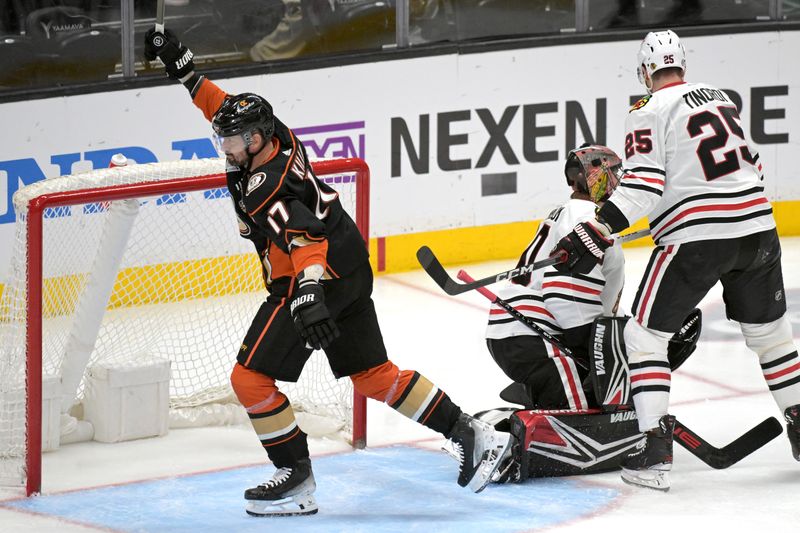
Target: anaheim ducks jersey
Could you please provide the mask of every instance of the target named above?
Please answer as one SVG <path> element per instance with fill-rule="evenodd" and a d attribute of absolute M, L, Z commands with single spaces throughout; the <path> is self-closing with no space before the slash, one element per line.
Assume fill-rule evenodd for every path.
<path fill-rule="evenodd" d="M 229 166 L 227 170 L 227 184 L 239 222 L 239 231 L 241 236 L 252 241 L 261 260 L 265 284 L 272 296 L 281 297 L 290 295 L 297 273 L 313 264 L 321 264 L 325 269 L 324 279 L 344 277 L 368 259 L 368 251 L 357 226 L 341 205 L 337 192 L 317 178 L 310 167 L 305 148 L 290 129 L 275 117 L 274 150 L 253 170 Z M 194 97 L 194 102 L 210 120 L 228 95 L 207 79 L 203 79 L 202 84 Z"/>
<path fill-rule="evenodd" d="M 613 315 L 624 283 L 624 258 L 620 245 L 614 245 L 606 251 L 603 264 L 597 266 L 587 275 L 563 273 L 551 267 L 534 270 L 530 275 L 523 276 L 496 291 L 500 297 L 551 334 L 558 334 L 566 330 L 586 325 L 602 314 Z M 597 206 L 591 201 L 572 199 L 552 212 L 540 225 L 534 238 L 519 259 L 518 266 L 522 266 L 547 258 L 560 239 L 570 233 L 576 224 L 594 219 Z M 494 304 L 490 308 L 486 338 L 497 339 L 520 335 L 536 335 L 530 329 L 512 317 L 500 307 Z"/>
<path fill-rule="evenodd" d="M 758 155 L 748 143 L 735 105 L 725 92 L 703 83 L 677 83 L 663 88 L 636 103 L 627 115 L 625 144 L 624 175 L 606 206 L 600 213 L 603 218 L 613 204 L 631 224 L 647 214 L 654 239 L 659 245 L 714 239 L 734 238 L 775 228 L 771 207 L 764 193 L 763 174 Z M 616 232 L 618 224 L 611 222 L 612 227 Z"/>

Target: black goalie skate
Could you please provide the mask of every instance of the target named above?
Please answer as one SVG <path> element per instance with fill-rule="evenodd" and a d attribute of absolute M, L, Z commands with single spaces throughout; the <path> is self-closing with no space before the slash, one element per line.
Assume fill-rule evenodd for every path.
<path fill-rule="evenodd" d="M 279 516 L 308 515 L 317 513 L 318 509 L 313 493 L 316 487 L 312 469 L 310 459 L 302 459 L 294 467 L 280 468 L 275 472 L 271 480 L 254 488 L 245 490 L 246 512 L 252 516 Z"/>
<path fill-rule="evenodd" d="M 491 480 L 493 475 L 511 453 L 511 443 L 510 434 L 496 431 L 491 425 L 468 415 L 461 413 L 456 423 L 448 436 L 453 445 L 453 451 L 445 450 L 454 455 L 459 462 L 459 471 L 458 484 L 463 487 L 467 486 L 476 493 L 482 491 Z"/>
<path fill-rule="evenodd" d="M 787 423 L 787 435 L 790 441 L 793 457 L 798 461 L 800 461 L 800 404 L 791 406 L 785 410 L 784 417 Z"/>
<path fill-rule="evenodd" d="M 675 416 L 665 415 L 659 421 L 659 426 L 647 432 L 636 448 L 621 459 L 622 472 L 621 476 L 623 481 L 629 484 L 667 492 L 670 487 L 668 472 L 672 469 L 673 455 L 673 432 L 675 424 Z"/>

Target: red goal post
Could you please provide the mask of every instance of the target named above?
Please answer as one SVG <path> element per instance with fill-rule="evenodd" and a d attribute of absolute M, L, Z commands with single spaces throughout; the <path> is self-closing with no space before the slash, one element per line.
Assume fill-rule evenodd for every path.
<path fill-rule="evenodd" d="M 42 393 L 42 372 L 43 264 L 44 214 L 46 209 L 135 198 L 147 198 L 173 194 L 226 188 L 226 180 L 224 172 L 182 178 L 46 193 L 32 198 L 28 204 L 26 236 L 27 252 L 27 272 L 25 277 L 26 299 L 26 324 L 25 328 L 27 389 L 25 394 L 26 424 L 26 492 L 30 495 L 41 491 Z M 351 158 L 312 162 L 312 167 L 316 175 L 322 177 L 333 175 L 354 174 L 356 196 L 354 218 L 365 241 L 369 239 L 369 168 L 362 159 Z M 364 397 L 354 392 L 352 430 L 352 443 L 354 447 L 364 447 L 366 443 L 366 402 Z M 233 364 L 233 353 L 230 359 Z"/>

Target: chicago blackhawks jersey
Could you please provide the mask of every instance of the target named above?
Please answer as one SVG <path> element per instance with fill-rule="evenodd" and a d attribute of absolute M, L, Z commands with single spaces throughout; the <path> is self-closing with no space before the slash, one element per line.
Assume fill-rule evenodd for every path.
<path fill-rule="evenodd" d="M 291 294 L 297 274 L 312 264 L 321 264 L 325 269 L 323 279 L 344 277 L 369 258 L 367 248 L 355 223 L 343 208 L 335 191 L 315 176 L 307 158 L 305 147 L 289 128 L 275 117 L 274 149 L 257 168 L 247 169 L 229 165 L 227 171 L 227 184 L 239 222 L 239 231 L 241 236 L 252 241 L 261 260 L 264 282 L 272 297 L 283 297 Z M 209 121 L 228 95 L 205 77 L 193 100 Z"/>
<path fill-rule="evenodd" d="M 551 267 L 536 270 L 497 291 L 498 296 L 506 301 L 549 333 L 558 334 L 565 330 L 589 324 L 601 314 L 613 315 L 624 283 L 624 258 L 620 245 L 614 245 L 606 251 L 603 263 L 597 266 L 587 275 L 563 273 Z M 572 199 L 552 212 L 541 224 L 535 236 L 520 258 L 518 267 L 547 258 L 560 239 L 568 234 L 576 224 L 595 218 L 596 205 L 592 202 L 578 199 Z M 497 339 L 520 335 L 536 335 L 530 329 L 512 317 L 500 307 L 493 304 L 490 309 L 486 338 Z"/>
<path fill-rule="evenodd" d="M 764 193 L 762 166 L 758 155 L 748 143 L 735 105 L 725 92 L 703 83 L 682 83 L 666 86 L 636 103 L 627 115 L 625 140 L 624 177 L 599 215 L 612 225 L 612 231 L 619 231 L 625 223 L 632 224 L 643 216 L 648 215 L 653 238 L 660 245 L 715 239 L 733 238 L 775 228 L 771 207 Z M 620 213 L 627 221 L 620 221 Z"/>

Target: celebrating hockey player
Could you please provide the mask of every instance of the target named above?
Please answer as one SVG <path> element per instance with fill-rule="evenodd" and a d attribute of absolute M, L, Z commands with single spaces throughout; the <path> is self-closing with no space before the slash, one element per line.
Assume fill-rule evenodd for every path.
<path fill-rule="evenodd" d="M 784 412 L 794 458 L 800 461 L 800 362 L 787 317 L 780 259 L 781 250 L 770 205 L 764 194 L 762 169 L 758 155 L 747 141 L 735 105 L 725 92 L 704 83 L 685 83 L 686 51 L 673 31 L 649 32 L 642 42 L 637 57 L 637 74 L 649 93 L 632 107 L 627 117 L 623 174 L 619 186 L 593 219 L 577 224 L 571 233 L 563 238 L 552 252 L 568 255 L 558 269 L 587 275 L 600 263 L 611 244 L 609 237 L 647 215 L 656 245 L 633 303 L 633 317 L 623 331 L 630 365 L 633 398 L 640 430 L 646 434 L 645 445 L 623 459 L 622 479 L 628 483 L 660 490 L 669 490 L 668 474 L 672 464 L 672 436 L 675 418 L 668 414 L 671 372 L 667 360 L 668 339 L 680 328 L 684 318 L 719 280 L 722 284 L 727 317 L 739 322 L 748 347 L 758 355 L 764 377 L 778 407 Z"/>
<path fill-rule="evenodd" d="M 302 142 L 273 113 L 269 102 L 256 94 L 228 95 L 208 79 L 195 73 L 191 52 L 170 32 L 161 33 L 151 29 L 145 36 L 146 58 L 152 61 L 157 56 L 164 62 L 168 76 L 183 83 L 196 105 L 211 122 L 218 145 L 227 158 L 227 184 L 239 222 L 240 235 L 253 242 L 259 257 L 269 295 L 258 311 L 244 339 L 231 375 L 232 388 L 246 409 L 254 429 L 276 471 L 270 481 L 245 491 L 246 512 L 260 516 L 316 513 L 317 505 L 313 495 L 315 485 L 305 433 L 297 426 L 289 399 L 277 389 L 275 380 L 296 381 L 313 349 L 324 349 L 335 377 L 349 376 L 356 390 L 368 397 L 382 401 L 408 417 L 448 437 L 459 448 L 461 460 L 458 483 L 479 492 L 485 486 L 509 444 L 508 435 L 497 433 L 491 426 L 464 413 L 448 396 L 416 371 L 400 370 L 388 359 L 371 297 L 373 279 L 367 249 L 355 224 L 341 206 L 336 192 L 315 177 Z"/>
<path fill-rule="evenodd" d="M 587 353 L 592 323 L 596 317 L 615 315 L 624 280 L 624 258 L 620 246 L 608 249 L 603 262 L 584 275 L 573 276 L 548 267 L 514 279 L 513 283 L 499 290 L 498 295 L 547 332 L 555 336 L 572 351 L 573 357 L 566 357 L 553 345 L 510 316 L 496 304 L 491 307 L 486 335 L 488 348 L 493 358 L 508 377 L 525 387 L 530 407 L 541 409 L 561 409 L 582 410 L 595 405 L 593 394 L 586 394 L 582 385 L 586 381 L 589 366 Z M 551 248 L 577 224 L 594 218 L 596 210 L 609 196 L 619 183 L 622 163 L 618 155 L 606 146 L 585 145 L 568 153 L 564 172 L 572 191 L 570 199 L 551 213 L 540 225 L 534 238 L 519 259 L 518 267 L 546 258 Z"/>

